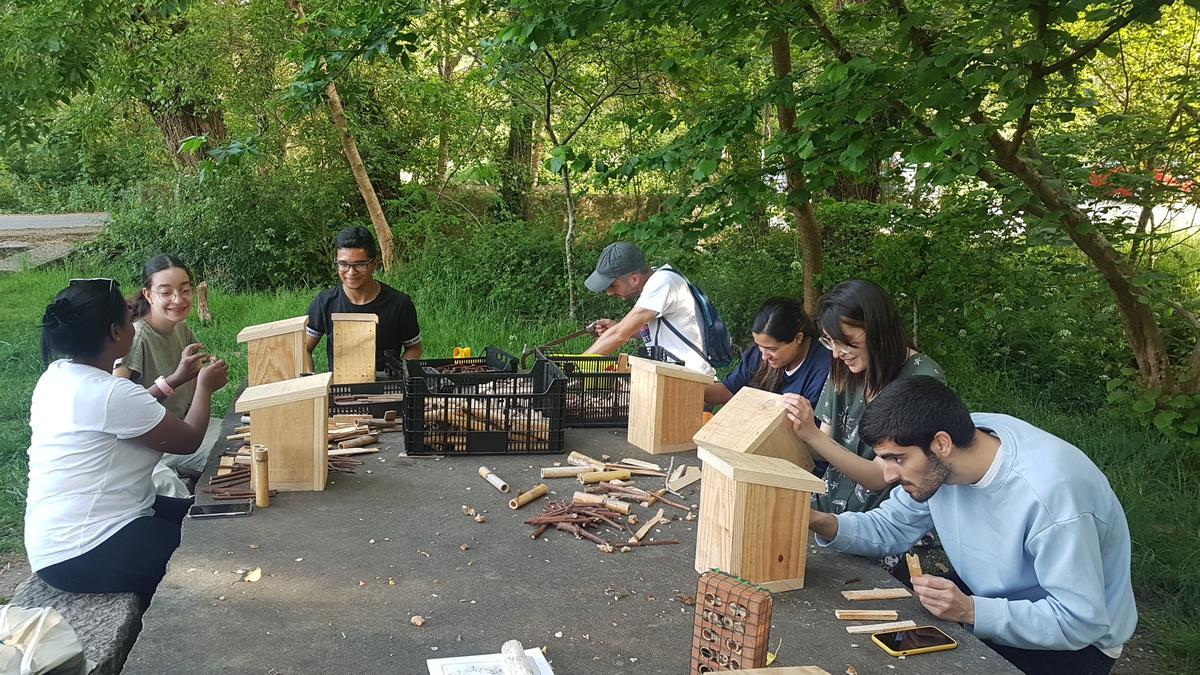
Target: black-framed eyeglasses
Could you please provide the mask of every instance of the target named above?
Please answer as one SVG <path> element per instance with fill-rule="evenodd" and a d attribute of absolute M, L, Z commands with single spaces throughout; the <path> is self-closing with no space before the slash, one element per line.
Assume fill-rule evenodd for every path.
<path fill-rule="evenodd" d="M 357 262 L 353 262 L 335 261 L 335 268 L 340 272 L 346 272 L 352 269 L 360 273 L 368 271 L 369 267 L 375 262 L 375 257 L 368 260 Z"/>

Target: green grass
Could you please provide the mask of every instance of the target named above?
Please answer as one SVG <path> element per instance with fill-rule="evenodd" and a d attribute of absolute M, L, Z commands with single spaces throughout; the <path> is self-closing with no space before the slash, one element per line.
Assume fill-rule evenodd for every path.
<path fill-rule="evenodd" d="M 1200 568 L 1193 560 L 1200 543 L 1200 449 L 1140 428 L 1133 417 L 1099 403 L 1087 414 L 1064 412 L 1037 392 L 1023 388 L 1001 372 L 965 372 L 949 366 L 949 378 L 974 410 L 1009 413 L 1078 444 L 1106 472 L 1127 513 L 1133 540 L 1133 570 L 1143 630 L 1149 634 L 1149 644 L 1167 656 L 1163 666 L 1176 673 L 1200 669 Z M 0 314 L 0 479 L 0 554 L 18 551 L 21 546 L 30 394 L 43 369 L 39 354 L 37 325 L 46 304 L 71 276 L 104 276 L 109 269 L 93 268 L 44 270 L 0 276 L 0 294 L 6 310 Z M 518 354 L 525 344 L 539 344 L 575 329 L 571 322 L 522 320 L 517 313 L 465 294 L 451 287 L 414 289 L 394 284 L 412 295 L 420 313 L 426 356 L 446 356 L 455 345 L 497 345 Z M 303 314 L 316 289 L 231 295 L 213 291 L 210 300 L 215 320 L 210 326 L 191 325 L 212 352 L 230 361 L 230 383 L 242 382 L 247 371 L 244 351 L 236 342 L 236 334 L 245 326 Z M 223 415 L 238 387 L 233 383 L 217 395 L 214 414 Z M 127 293 L 134 288 L 130 280 L 117 275 Z M 318 349 L 318 368 L 323 360 L 323 349 Z"/>

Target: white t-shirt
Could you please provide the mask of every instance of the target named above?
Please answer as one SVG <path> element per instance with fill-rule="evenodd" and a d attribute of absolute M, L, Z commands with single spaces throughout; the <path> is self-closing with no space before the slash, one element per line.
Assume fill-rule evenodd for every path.
<path fill-rule="evenodd" d="M 706 357 L 690 347 L 665 325 L 661 325 L 659 318 L 666 318 L 673 327 L 700 349 L 704 348 L 701 326 L 698 319 L 695 300 L 684 277 L 676 273 L 662 271 L 670 268 L 668 264 L 654 270 L 647 281 L 634 307 L 654 311 L 657 317 L 648 323 L 649 337 L 648 344 L 660 346 L 675 356 L 683 360 L 686 367 L 706 375 L 715 375 L 715 369 L 707 362 Z"/>
<path fill-rule="evenodd" d="M 63 359 L 51 363 L 39 380 L 32 396 L 30 423 L 32 434 L 29 450 L 29 476 L 25 525 L 25 544 L 31 567 L 36 570 L 80 556 L 103 542 L 136 518 L 153 515 L 155 495 L 151 474 L 162 454 L 127 440 L 149 433 L 164 417 L 166 410 L 143 386 L 95 368 Z"/>

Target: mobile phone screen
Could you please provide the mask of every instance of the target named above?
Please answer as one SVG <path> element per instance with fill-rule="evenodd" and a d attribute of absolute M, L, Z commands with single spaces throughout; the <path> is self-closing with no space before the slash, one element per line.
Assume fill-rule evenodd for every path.
<path fill-rule="evenodd" d="M 230 503 L 199 505 L 194 505 L 189 508 L 188 516 L 192 518 L 219 517 L 230 516 L 242 516 L 251 514 L 252 502 L 234 502 Z"/>
<path fill-rule="evenodd" d="M 892 650 L 898 652 L 955 644 L 952 639 L 936 628 L 932 627 L 922 627 L 911 629 L 875 634 L 875 639 Z"/>

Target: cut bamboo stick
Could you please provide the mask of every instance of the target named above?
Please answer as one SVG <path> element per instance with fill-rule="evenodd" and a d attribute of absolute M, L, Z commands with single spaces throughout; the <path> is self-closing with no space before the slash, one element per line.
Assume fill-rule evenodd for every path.
<path fill-rule="evenodd" d="M 923 573 L 919 557 L 915 554 L 910 553 L 906 555 L 906 561 L 910 577 L 912 578 L 923 575 Z"/>
<path fill-rule="evenodd" d="M 845 599 L 855 601 L 898 599 L 911 597 L 911 593 L 906 589 L 902 588 L 887 588 L 889 589 L 878 588 L 866 590 L 850 590 L 842 591 L 842 594 Z"/>
<path fill-rule="evenodd" d="M 629 471 L 625 470 L 617 470 L 615 471 L 597 471 L 581 474 L 577 478 L 580 483 L 585 485 L 614 480 L 628 480 L 631 476 Z"/>
<path fill-rule="evenodd" d="M 606 498 L 602 495 L 583 492 L 575 492 L 572 499 L 572 504 L 580 506 L 600 506 L 610 511 L 624 515 L 628 515 L 632 509 L 629 504 L 615 500 Z"/>
<path fill-rule="evenodd" d="M 547 494 L 549 488 L 543 483 L 539 483 L 533 488 L 520 494 L 509 502 L 510 508 L 515 510 Z"/>
<path fill-rule="evenodd" d="M 494 473 L 490 471 L 487 467 L 481 466 L 478 470 L 479 475 L 490 484 L 503 494 L 507 494 L 512 489 L 504 480 Z"/>
<path fill-rule="evenodd" d="M 898 612 L 895 610 L 865 610 L 839 609 L 835 611 L 836 619 L 850 621 L 895 621 L 898 617 Z"/>
<path fill-rule="evenodd" d="M 846 630 L 848 634 L 856 635 L 898 630 L 916 628 L 916 623 L 911 620 L 893 622 L 852 626 L 847 626 Z"/>
<path fill-rule="evenodd" d="M 252 452 L 254 464 L 254 489 L 256 506 L 260 508 L 268 508 L 270 503 L 269 486 L 268 451 L 264 445 L 256 444 L 252 448 Z"/>
<path fill-rule="evenodd" d="M 558 467 L 542 467 L 540 477 L 544 479 L 553 478 L 572 478 L 584 473 L 594 472 L 593 466 L 560 466 Z"/>
<path fill-rule="evenodd" d="M 604 462 L 592 458 L 582 453 L 573 450 L 568 456 L 567 463 L 576 466 L 591 466 L 598 470 L 604 466 Z"/>
<path fill-rule="evenodd" d="M 376 436 L 367 434 L 345 441 L 339 442 L 338 445 L 339 449 L 345 449 L 350 448 L 363 447 L 371 444 L 377 442 L 378 438 Z"/>
<path fill-rule="evenodd" d="M 328 450 L 328 457 L 333 458 L 367 454 L 375 454 L 380 452 L 380 448 L 376 447 L 362 447 L 358 448 L 341 448 Z"/>

